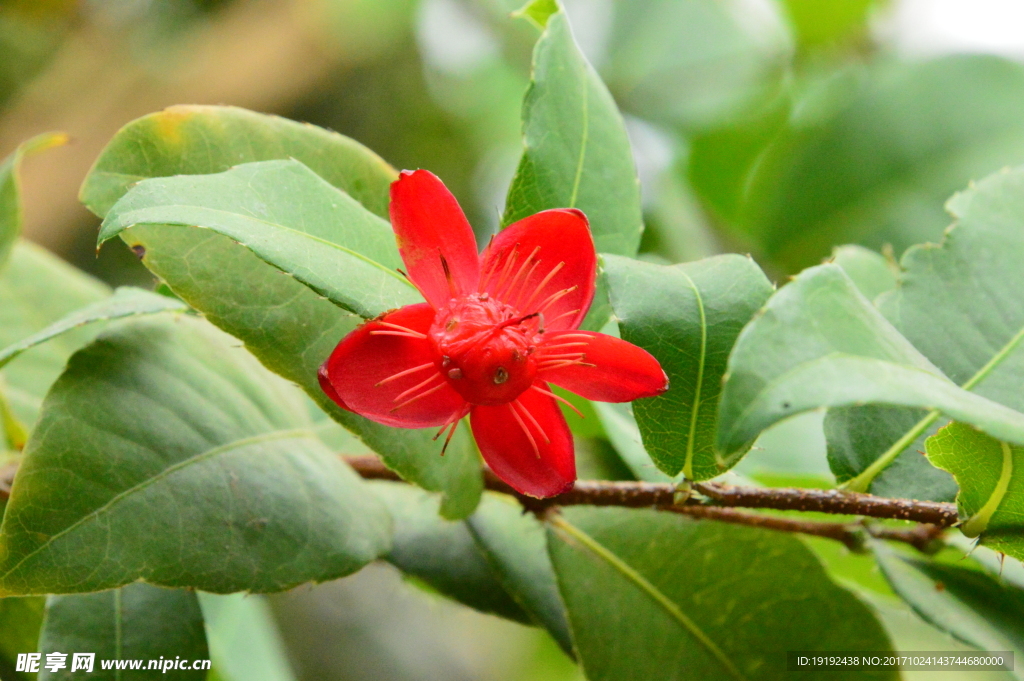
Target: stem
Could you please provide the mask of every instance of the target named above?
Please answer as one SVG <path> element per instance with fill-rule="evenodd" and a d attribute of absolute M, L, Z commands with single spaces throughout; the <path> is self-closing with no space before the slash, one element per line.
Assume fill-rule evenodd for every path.
<path fill-rule="evenodd" d="M 929 413 L 909 430 L 887 450 L 860 474 L 842 484 L 841 488 L 854 492 L 862 493 L 866 492 L 877 475 L 886 468 L 908 447 L 939 418 L 940 414 L 939 410 L 934 410 Z"/>
<path fill-rule="evenodd" d="M 525 509 L 540 514 L 552 507 L 574 505 L 614 506 L 638 508 L 654 508 L 695 517 L 784 531 L 795 532 L 834 539 L 855 550 L 863 547 L 864 532 L 875 537 L 908 543 L 923 551 L 929 550 L 944 530 L 959 521 L 955 504 L 880 497 L 837 490 L 739 487 L 708 483 L 692 483 L 696 491 L 709 498 L 708 502 L 679 499 L 679 490 L 672 484 L 660 483 L 581 480 L 567 493 L 548 499 L 538 499 L 519 494 L 485 467 L 484 480 L 487 489 L 515 496 Z M 807 511 L 911 521 L 923 523 L 908 529 L 866 525 L 861 522 L 821 522 L 743 512 L 724 507 L 739 507 Z M 401 481 L 400 477 L 388 469 L 374 456 L 358 456 L 344 458 L 363 478 Z"/>
<path fill-rule="evenodd" d="M 572 490 L 556 497 L 539 499 L 519 494 L 487 468 L 483 468 L 485 489 L 515 496 L 524 509 L 540 515 L 555 507 L 574 505 L 610 506 L 633 508 L 652 508 L 698 518 L 823 537 L 840 541 L 853 550 L 863 548 L 865 533 L 873 537 L 906 543 L 928 553 L 944 530 L 959 521 L 956 505 L 948 503 L 888 498 L 844 491 L 795 488 L 763 488 L 732 486 L 715 483 L 691 483 L 694 490 L 706 497 L 706 501 L 682 498 L 680 490 L 672 484 L 626 481 L 578 480 Z M 730 507 L 816 512 L 918 522 L 916 526 L 903 528 L 869 525 L 862 521 L 827 522 L 806 520 L 739 511 Z M 363 479 L 403 481 L 374 455 L 342 457 Z M 10 464 L 0 469 L 0 499 L 8 499 L 17 464 Z"/>
<path fill-rule="evenodd" d="M 912 521 L 930 524 L 945 528 L 958 523 L 958 514 L 955 504 L 949 503 L 889 498 L 834 489 L 828 490 L 793 488 L 768 488 L 738 487 L 708 483 L 694 483 L 694 488 L 720 505 L 787 510 L 807 511 Z"/>

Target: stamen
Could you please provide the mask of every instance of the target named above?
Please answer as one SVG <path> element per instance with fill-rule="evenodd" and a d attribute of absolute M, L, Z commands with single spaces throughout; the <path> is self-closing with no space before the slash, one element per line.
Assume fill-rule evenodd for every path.
<path fill-rule="evenodd" d="M 589 342 L 571 342 L 569 343 L 560 344 L 552 345 L 544 345 L 543 348 L 544 351 L 558 350 L 573 347 L 585 346 L 589 346 Z"/>
<path fill-rule="evenodd" d="M 550 439 L 531 412 L 521 403 L 516 399 L 512 403 L 516 406 L 525 414 L 536 428 L 539 434 L 543 437 L 546 444 L 550 444 Z"/>
<path fill-rule="evenodd" d="M 539 311 L 544 312 L 552 305 L 566 295 L 578 289 L 578 286 L 574 285 L 574 286 L 558 291 L 547 298 L 539 307 Z"/>
<path fill-rule="evenodd" d="M 415 335 L 421 338 L 425 339 L 428 337 L 424 334 L 402 326 L 388 322 L 382 321 L 377 321 L 376 324 L 397 330 L 406 332 L 410 334 Z"/>
<path fill-rule="evenodd" d="M 375 387 L 379 387 L 387 383 L 399 378 L 415 372 L 420 371 L 426 368 L 435 366 L 432 362 L 428 362 L 421 365 L 405 370 L 401 371 L 386 378 L 375 384 Z"/>
<path fill-rule="evenodd" d="M 411 285 L 425 298 L 426 298 L 422 290 L 412 279 L 405 271 L 400 268 L 395 268 L 409 283 Z"/>
<path fill-rule="evenodd" d="M 441 389 L 445 387 L 447 383 L 443 382 L 437 386 L 400 404 L 392 408 L 389 412 L 394 412 Z"/>
<path fill-rule="evenodd" d="M 536 254 L 540 250 L 540 246 L 536 246 L 531 253 L 523 263 L 509 282 L 502 288 L 500 293 L 496 292 L 495 296 L 501 300 L 508 302 L 510 295 L 518 284 L 520 277 L 533 260 Z"/>
<path fill-rule="evenodd" d="M 372 336 L 376 335 L 389 336 L 412 338 L 421 340 L 427 338 L 423 334 L 419 334 L 415 332 L 407 333 L 403 332 L 380 330 L 373 330 L 368 333 Z"/>
<path fill-rule="evenodd" d="M 478 289 L 481 293 L 487 290 L 487 286 L 497 269 L 497 265 L 493 265 L 482 278 Z M 483 252 L 488 253 L 492 246 L 495 236 L 496 235 L 492 234 Z"/>
<path fill-rule="evenodd" d="M 508 402 L 511 413 L 529 440 L 538 459 L 541 458 L 539 448 L 533 436 L 515 408 L 516 401 Z"/>
<path fill-rule="evenodd" d="M 505 264 L 499 277 L 493 288 L 494 292 L 500 291 L 513 264 L 518 256 L 518 252 L 519 244 L 517 243 L 509 252 L 505 260 Z"/>
<path fill-rule="evenodd" d="M 537 369 L 539 371 L 547 371 L 572 366 L 597 367 L 593 364 L 584 362 L 581 358 L 580 360 L 571 360 L 565 361 L 561 360 L 548 364 L 538 364 Z"/>
<path fill-rule="evenodd" d="M 451 296 L 456 298 L 457 292 L 453 280 L 448 262 L 439 248 L 438 251 L 441 263 Z"/>
<path fill-rule="evenodd" d="M 418 384 L 406 390 L 395 397 L 393 401 L 397 402 L 413 392 L 428 385 L 432 381 L 441 378 L 443 385 L 444 381 L 440 374 L 433 374 L 425 380 Z"/>
<path fill-rule="evenodd" d="M 574 352 L 573 353 L 553 354 L 544 354 L 538 353 L 538 356 L 541 362 L 554 360 L 577 359 L 581 359 L 585 358 L 585 353 Z"/>
<path fill-rule="evenodd" d="M 541 393 L 547 395 L 564 404 L 574 411 L 578 415 L 582 418 L 585 418 L 584 414 L 574 405 L 568 400 L 561 396 L 560 396 L 553 392 L 540 387 L 536 385 L 532 385 L 530 388 Z"/>
<path fill-rule="evenodd" d="M 527 284 L 542 261 L 539 259 L 535 259 L 530 269 L 520 283 L 519 289 L 516 293 L 516 300 L 514 303 L 510 301 L 508 303 L 517 309 L 522 309 L 519 303 L 519 300 L 526 291 Z M 536 252 L 540 247 L 538 246 L 534 252 Z"/>
<path fill-rule="evenodd" d="M 458 419 L 452 423 L 451 430 L 446 438 L 441 451 L 441 456 L 444 456 L 447 448 L 461 420 Z"/>
<path fill-rule="evenodd" d="M 564 317 L 574 315 L 580 312 L 580 309 L 575 309 L 563 313 L 549 321 L 549 324 L 552 324 L 557 321 Z"/>
<path fill-rule="evenodd" d="M 536 297 L 559 271 L 564 267 L 565 263 L 564 261 L 558 263 L 536 287 L 532 295 L 525 301 L 521 307 L 521 309 L 527 309 Z"/>
<path fill-rule="evenodd" d="M 569 339 L 573 338 L 586 340 L 587 342 L 594 340 L 594 336 L 588 334 L 582 333 L 560 333 L 555 340 L 560 341 L 564 339 Z M 579 312 L 577 310 L 573 312 Z"/>

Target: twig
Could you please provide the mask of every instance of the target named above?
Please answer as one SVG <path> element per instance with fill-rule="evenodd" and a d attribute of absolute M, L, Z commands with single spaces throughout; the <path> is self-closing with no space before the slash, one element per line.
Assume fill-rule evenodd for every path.
<path fill-rule="evenodd" d="M 889 498 L 835 489 L 827 490 L 792 488 L 763 488 L 741 487 L 708 483 L 694 483 L 694 489 L 713 500 L 719 505 L 782 510 L 811 511 L 913 521 L 949 528 L 958 522 L 957 508 L 954 504 L 948 503 Z"/>
<path fill-rule="evenodd" d="M 949 503 L 888 498 L 839 490 L 740 487 L 708 483 L 694 483 L 693 488 L 719 506 L 807 511 L 913 521 L 945 528 L 956 524 L 958 518 L 956 505 Z M 485 488 L 514 495 L 530 510 L 539 510 L 548 506 L 587 505 L 635 507 L 664 507 L 676 505 L 677 487 L 668 483 L 626 482 L 591 480 L 579 480 L 570 492 L 548 499 L 537 499 L 519 494 L 485 468 Z M 362 477 L 400 480 L 398 476 L 389 470 L 373 455 L 344 458 Z"/>
<path fill-rule="evenodd" d="M 629 482 L 581 480 L 567 493 L 547 499 L 538 499 L 520 494 L 485 467 L 484 484 L 487 489 L 515 496 L 525 509 L 540 515 L 556 506 L 583 505 L 653 508 L 700 518 L 790 532 L 795 532 L 838 540 L 853 550 L 863 548 L 865 533 L 875 537 L 908 543 L 923 551 L 929 551 L 945 529 L 957 522 L 957 512 L 954 504 L 879 497 L 871 495 L 831 490 L 738 487 L 707 483 L 694 483 L 693 488 L 708 499 L 678 499 L 676 486 L 666 483 Z M 808 511 L 914 521 L 922 524 L 903 529 L 855 522 L 813 521 L 747 512 L 726 507 L 740 507 Z M 374 455 L 344 456 L 345 461 L 363 478 L 402 481 Z M 9 465 L 0 469 L 0 498 L 7 498 L 17 466 Z"/>
<path fill-rule="evenodd" d="M 516 496 L 524 508 L 540 515 L 554 506 L 584 505 L 634 507 L 651 507 L 693 517 L 823 537 L 840 541 L 853 550 L 863 548 L 865 533 L 875 537 L 908 543 L 923 551 L 929 551 L 945 529 L 956 522 L 956 507 L 950 504 L 893 499 L 853 493 L 793 488 L 745 488 L 708 484 L 697 484 L 693 487 L 709 498 L 710 503 L 693 499 L 678 501 L 676 488 L 672 484 L 638 482 L 578 481 L 570 492 L 548 499 L 538 499 L 519 494 L 494 475 L 489 469 L 484 469 L 484 482 L 487 489 Z M 920 521 L 919 525 L 904 529 L 854 522 L 834 522 L 812 521 L 747 512 L 721 506 L 742 506 L 783 510 L 799 510 Z M 399 481 L 400 477 L 386 467 L 373 455 L 344 458 L 363 478 Z"/>

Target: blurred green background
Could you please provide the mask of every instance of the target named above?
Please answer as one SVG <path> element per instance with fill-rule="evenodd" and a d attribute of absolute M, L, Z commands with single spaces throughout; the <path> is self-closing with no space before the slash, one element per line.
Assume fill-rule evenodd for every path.
<path fill-rule="evenodd" d="M 1011 0 L 566 0 L 577 39 L 621 105 L 633 143 L 645 207 L 644 257 L 677 263 L 722 251 L 750 252 L 776 281 L 828 256 L 835 244 L 858 243 L 898 256 L 909 244 L 938 239 L 949 222 L 942 203 L 969 181 L 1024 159 L 1024 4 Z M 28 237 L 111 283 L 152 284 L 151 277 L 119 243 L 95 253 L 96 220 L 76 202 L 77 189 L 93 160 L 118 127 L 139 116 L 178 103 L 232 104 L 327 126 L 367 144 L 398 168 L 429 167 L 455 191 L 482 239 L 497 228 L 506 189 L 520 155 L 519 106 L 528 81 L 535 27 L 508 17 L 518 0 L 0 0 L 0 157 L 39 131 L 67 131 L 73 142 L 27 161 L 24 180 Z M 286 651 L 298 679 L 574 679 L 582 676 L 545 634 L 451 604 L 385 566 L 374 566 L 351 579 L 272 598 Z M 889 602 L 879 606 L 903 648 L 938 649 L 953 645 Z"/>

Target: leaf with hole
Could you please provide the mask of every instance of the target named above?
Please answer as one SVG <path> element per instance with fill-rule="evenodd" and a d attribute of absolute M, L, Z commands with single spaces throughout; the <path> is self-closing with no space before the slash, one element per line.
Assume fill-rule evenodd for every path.
<path fill-rule="evenodd" d="M 962 521 L 960 528 L 963 534 L 971 538 L 981 536 L 981 544 L 1024 560 L 1024 448 L 997 440 L 964 424 L 954 422 L 941 429 L 925 442 L 928 459 L 936 466 L 950 473 L 960 487 L 957 501 Z"/>

